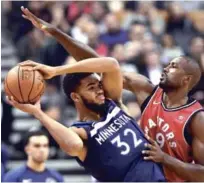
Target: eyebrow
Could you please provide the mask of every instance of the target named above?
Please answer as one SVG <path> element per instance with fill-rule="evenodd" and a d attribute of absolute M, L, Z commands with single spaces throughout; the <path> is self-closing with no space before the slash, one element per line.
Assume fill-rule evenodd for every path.
<path fill-rule="evenodd" d="M 87 87 L 91 86 L 92 85 L 97 84 L 93 82 L 88 84 L 87 83 Z"/>
<path fill-rule="evenodd" d="M 170 65 L 178 66 L 178 63 L 174 62 L 171 62 Z"/>
<path fill-rule="evenodd" d="M 49 145 L 49 143 L 42 144 L 38 143 L 34 143 L 33 145 L 35 146 L 36 145 L 44 145 L 42 146 L 46 145 Z"/>

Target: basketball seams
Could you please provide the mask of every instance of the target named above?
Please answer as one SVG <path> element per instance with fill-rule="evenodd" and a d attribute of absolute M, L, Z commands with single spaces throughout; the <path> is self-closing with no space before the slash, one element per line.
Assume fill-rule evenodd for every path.
<path fill-rule="evenodd" d="M 44 91 L 45 85 L 43 85 L 42 89 L 40 91 L 34 98 L 30 100 L 31 102 L 37 98 L 37 97 L 41 96 Z"/>
<path fill-rule="evenodd" d="M 40 72 L 36 71 L 33 71 L 27 72 L 26 67 L 24 73 L 24 68 L 18 66 L 12 69 L 11 69 L 5 78 L 5 85 L 4 83 L 5 91 L 8 96 L 14 96 L 15 100 L 16 98 L 18 102 L 23 103 L 34 103 L 43 95 L 45 88 L 45 82 Z"/>
<path fill-rule="evenodd" d="M 33 81 L 31 89 L 28 96 L 28 101 L 30 104 L 30 99 L 29 99 L 32 92 L 33 87 L 35 82 L 35 71 L 33 71 Z"/>
<path fill-rule="evenodd" d="M 21 89 L 20 80 L 20 67 L 19 65 L 18 72 L 18 84 L 20 92 L 21 97 L 23 101 L 24 104 L 24 101 Z"/>
<path fill-rule="evenodd" d="M 10 92 L 12 91 L 10 90 L 7 82 L 7 78 L 6 76 L 5 81 L 6 86 L 10 93 L 15 99 L 15 100 L 19 100 L 18 99 L 13 93 L 14 92 Z"/>

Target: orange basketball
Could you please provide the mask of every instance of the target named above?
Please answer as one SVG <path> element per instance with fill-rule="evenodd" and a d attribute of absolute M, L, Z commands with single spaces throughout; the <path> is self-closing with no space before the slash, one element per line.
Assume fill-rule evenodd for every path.
<path fill-rule="evenodd" d="M 42 75 L 39 71 L 35 71 L 29 70 L 28 69 L 32 67 L 28 66 L 16 66 L 9 71 L 5 79 L 4 85 L 5 91 L 8 96 L 13 96 L 15 100 L 19 102 L 20 103 L 36 103 L 40 98 L 44 92 L 45 88 L 45 82 Z"/>

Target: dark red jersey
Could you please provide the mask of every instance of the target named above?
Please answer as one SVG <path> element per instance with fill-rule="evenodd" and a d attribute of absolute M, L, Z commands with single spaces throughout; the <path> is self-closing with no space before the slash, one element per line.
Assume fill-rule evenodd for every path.
<path fill-rule="evenodd" d="M 190 122 L 192 117 L 198 112 L 203 109 L 201 105 L 197 101 L 193 99 L 189 99 L 188 103 L 182 106 L 175 108 L 166 108 L 162 100 L 163 96 L 163 90 L 159 87 L 157 87 L 154 92 L 146 101 L 146 106 L 143 106 L 143 111 L 141 121 L 141 126 L 144 132 L 152 138 L 158 142 L 163 151 L 176 158 L 184 162 L 191 163 L 193 160 L 192 154 L 191 143 L 192 138 L 188 131 L 187 127 Z M 180 178 L 172 171 L 164 167 L 165 176 L 168 181 L 185 181 Z"/>

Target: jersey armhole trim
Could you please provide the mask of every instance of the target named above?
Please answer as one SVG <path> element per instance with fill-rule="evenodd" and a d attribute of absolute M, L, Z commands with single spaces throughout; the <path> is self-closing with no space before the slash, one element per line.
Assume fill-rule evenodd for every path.
<path fill-rule="evenodd" d="M 159 86 L 155 86 L 155 87 L 152 92 L 145 100 L 142 104 L 141 106 L 141 110 L 142 116 L 143 114 L 151 101 L 154 96 L 159 88 Z"/>
<path fill-rule="evenodd" d="M 190 124 L 192 119 L 198 112 L 203 111 L 204 111 L 204 109 L 203 108 L 199 108 L 201 109 L 198 109 L 192 113 L 186 121 L 183 128 L 183 136 L 185 141 L 187 145 L 191 146 L 192 142 L 192 138 L 191 134 L 189 134 L 188 130 L 187 132 L 187 128 Z"/>

